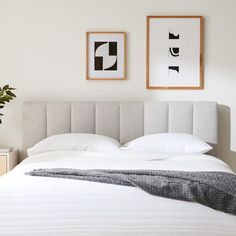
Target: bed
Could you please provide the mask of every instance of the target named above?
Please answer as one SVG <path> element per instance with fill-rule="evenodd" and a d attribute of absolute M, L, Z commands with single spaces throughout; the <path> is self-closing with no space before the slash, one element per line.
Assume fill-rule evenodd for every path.
<path fill-rule="evenodd" d="M 39 102 L 26 102 L 23 109 L 23 145 L 22 150 L 24 161 L 12 171 L 0 178 L 0 235 L 35 235 L 45 236 L 54 235 L 119 236 L 146 235 L 144 236 L 170 235 L 236 235 L 236 216 L 218 211 L 197 203 L 176 200 L 151 195 L 137 188 L 77 180 L 28 176 L 24 174 L 34 169 L 45 168 L 109 169 L 121 170 L 140 169 L 176 170 L 185 171 L 222 171 L 228 173 L 234 173 L 227 165 L 216 157 L 217 153 L 217 104 L 213 102 L 71 102 L 59 102 L 55 103 Z M 211 145 L 213 149 L 210 153 L 202 154 L 175 155 L 120 152 L 69 151 L 65 150 L 46 152 L 31 155 L 26 158 L 26 150 L 45 138 L 56 134 L 69 133 L 93 133 L 111 137 L 123 144 L 143 135 L 167 133 L 183 133 L 196 135 Z"/>

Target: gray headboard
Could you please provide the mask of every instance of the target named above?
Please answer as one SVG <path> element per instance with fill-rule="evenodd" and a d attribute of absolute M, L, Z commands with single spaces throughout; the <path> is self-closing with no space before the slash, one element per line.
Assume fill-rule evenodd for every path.
<path fill-rule="evenodd" d="M 41 140 L 51 135 L 63 133 L 93 133 L 100 134 L 112 137 L 118 140 L 123 144 L 137 137 L 149 134 L 167 132 L 177 132 L 193 134 L 198 136 L 215 147 L 211 155 L 216 155 L 217 135 L 217 104 L 214 102 L 25 102 L 23 105 L 23 158 L 26 157 L 26 150 Z"/>

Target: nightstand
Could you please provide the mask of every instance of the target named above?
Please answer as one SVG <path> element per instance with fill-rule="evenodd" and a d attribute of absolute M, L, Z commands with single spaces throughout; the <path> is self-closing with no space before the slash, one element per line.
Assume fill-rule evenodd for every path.
<path fill-rule="evenodd" d="M 0 176 L 6 173 L 15 167 L 18 163 L 18 159 L 17 150 L 11 150 L 13 151 L 0 152 Z"/>

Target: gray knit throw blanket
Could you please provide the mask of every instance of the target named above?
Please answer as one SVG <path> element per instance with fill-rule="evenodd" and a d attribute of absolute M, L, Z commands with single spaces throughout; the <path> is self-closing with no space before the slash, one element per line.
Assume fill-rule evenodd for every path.
<path fill-rule="evenodd" d="M 108 170 L 96 169 L 86 170 L 62 168 L 54 168 L 50 169 L 37 169 L 25 174 L 33 176 L 49 177 L 62 178 L 96 182 L 119 185 L 137 187 L 150 194 L 163 197 L 199 203 L 220 211 L 236 215 L 236 174 L 214 171 L 200 172 L 159 170 Z"/>

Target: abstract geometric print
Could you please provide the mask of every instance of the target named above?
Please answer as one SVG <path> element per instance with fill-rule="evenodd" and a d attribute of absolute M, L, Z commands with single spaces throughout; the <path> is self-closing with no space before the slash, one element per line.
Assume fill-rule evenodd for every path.
<path fill-rule="evenodd" d="M 179 66 L 169 66 L 168 69 L 168 75 L 171 76 L 178 76 L 179 74 Z"/>
<path fill-rule="evenodd" d="M 146 17 L 146 88 L 150 89 L 173 90 L 171 89 L 181 90 L 203 89 L 202 66 L 202 56 L 203 16 L 184 16 L 152 15 Z"/>
<path fill-rule="evenodd" d="M 126 79 L 126 32 L 107 31 L 109 32 L 101 31 L 103 32 L 86 32 L 86 62 L 87 60 L 86 69 L 86 80 L 121 80 Z"/>
<path fill-rule="evenodd" d="M 174 40 L 172 39 L 176 40 L 174 39 L 180 39 L 180 35 L 178 29 L 169 29 L 169 39 Z"/>
<path fill-rule="evenodd" d="M 179 66 L 178 65 L 174 65 L 171 63 L 179 64 L 178 63 L 178 61 L 172 61 L 171 59 L 170 63 L 173 65 L 170 65 L 168 67 L 168 76 L 172 77 L 175 76 L 179 76 L 180 70 Z M 180 34 L 178 29 L 169 29 L 168 31 L 169 41 L 171 41 L 176 42 L 180 40 Z M 170 59 L 173 58 L 178 58 L 180 55 L 180 48 L 175 46 L 176 47 L 169 47 L 169 55 Z"/>
<path fill-rule="evenodd" d="M 180 53 L 179 55 L 180 52 L 179 47 L 171 47 L 169 48 L 169 52 L 170 54 L 168 55 L 175 57 L 179 57 Z"/>
<path fill-rule="evenodd" d="M 103 42 L 99 41 L 95 42 L 94 43 L 94 70 L 97 71 L 117 71 L 117 56 L 118 58 L 117 51 L 117 42 Z"/>

